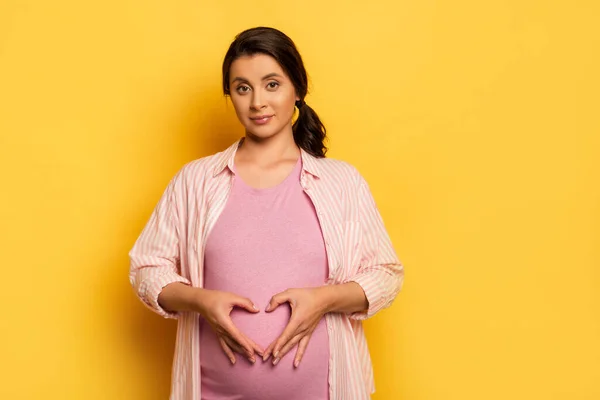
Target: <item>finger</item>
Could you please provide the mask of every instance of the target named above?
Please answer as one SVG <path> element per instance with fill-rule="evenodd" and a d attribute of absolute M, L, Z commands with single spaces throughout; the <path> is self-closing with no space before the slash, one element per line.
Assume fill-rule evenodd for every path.
<path fill-rule="evenodd" d="M 233 305 L 244 309 L 250 312 L 255 313 L 259 311 L 258 307 L 249 299 L 244 297 L 238 296 L 237 295 L 232 303 Z"/>
<path fill-rule="evenodd" d="M 264 353 L 264 351 L 261 346 L 260 346 L 251 339 L 247 337 L 247 339 L 255 352 L 260 356 L 262 357 Z"/>
<path fill-rule="evenodd" d="M 233 323 L 229 317 L 228 319 L 223 322 L 222 326 L 230 337 L 242 347 L 246 350 L 247 357 L 254 357 L 254 350 L 249 342 L 249 340 L 246 336 L 241 333 Z"/>
<path fill-rule="evenodd" d="M 290 350 L 304 337 L 304 334 L 299 334 L 295 336 L 294 336 L 291 340 L 284 344 L 284 345 L 278 353 L 274 360 L 273 361 L 273 365 L 277 365 L 277 364 L 289 351 Z"/>
<path fill-rule="evenodd" d="M 270 356 L 273 348 L 275 344 L 275 341 L 274 341 L 266 348 L 264 353 L 263 356 L 263 361 L 266 361 Z"/>
<path fill-rule="evenodd" d="M 244 348 L 242 347 L 232 339 L 224 335 L 223 339 L 232 350 L 246 357 L 250 362 L 255 363 L 255 359 L 254 355 L 250 356 L 248 356 L 248 355 Z"/>
<path fill-rule="evenodd" d="M 255 352 L 262 357 L 264 353 L 263 349 L 251 339 L 244 335 L 244 338 L 252 350 L 252 352 L 248 351 L 244 345 L 238 342 L 236 342 L 234 338 L 229 337 L 225 336 L 227 338 L 233 343 L 236 348 L 237 352 L 245 356 L 254 363 L 255 361 L 254 352 Z"/>
<path fill-rule="evenodd" d="M 299 329 L 299 323 L 295 322 L 294 320 L 290 320 L 284 331 L 275 342 L 275 344 L 273 347 L 273 356 L 277 358 L 282 347 L 291 339 L 298 334 L 303 333 L 303 330 Z"/>
<path fill-rule="evenodd" d="M 237 343 L 231 338 L 227 336 L 223 336 L 222 338 L 228 346 L 232 351 L 241 355 L 247 357 L 246 351 Z"/>
<path fill-rule="evenodd" d="M 234 355 L 232 350 L 231 349 L 228 345 L 223 338 L 219 338 L 219 342 L 222 348 L 226 355 L 229 359 L 232 364 L 235 364 L 236 358 L 235 360 L 235 355 Z"/>
<path fill-rule="evenodd" d="M 298 345 L 294 362 L 294 367 L 296 367 L 297 368 L 304 355 L 310 339 L 312 334 L 313 333 L 309 334 L 308 334 L 301 338 Z"/>
<path fill-rule="evenodd" d="M 280 305 L 290 301 L 289 293 L 287 290 L 273 296 L 270 301 L 266 309 L 265 310 L 266 312 L 270 312 L 274 310 Z"/>

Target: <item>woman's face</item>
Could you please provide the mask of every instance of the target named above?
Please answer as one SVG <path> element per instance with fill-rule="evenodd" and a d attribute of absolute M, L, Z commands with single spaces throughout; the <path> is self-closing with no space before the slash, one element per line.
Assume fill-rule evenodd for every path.
<path fill-rule="evenodd" d="M 294 86 L 275 59 L 270 56 L 262 54 L 258 54 L 251 56 L 244 56 L 237 59 L 231 64 L 229 77 L 230 95 L 238 118 L 246 130 L 246 133 L 262 139 L 266 139 L 286 130 L 291 134 L 291 122 L 294 111 L 295 101 L 299 99 L 296 94 Z"/>

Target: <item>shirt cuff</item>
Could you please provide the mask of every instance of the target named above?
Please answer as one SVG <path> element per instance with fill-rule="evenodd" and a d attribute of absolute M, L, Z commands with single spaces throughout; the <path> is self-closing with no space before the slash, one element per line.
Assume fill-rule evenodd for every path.
<path fill-rule="evenodd" d="M 381 294 L 383 290 L 371 274 L 361 274 L 347 280 L 347 282 L 355 282 L 360 285 L 364 292 L 368 302 L 368 308 L 364 311 L 351 313 L 349 317 L 356 320 L 364 320 L 373 316 L 385 306 L 386 302 L 385 298 Z"/>
<path fill-rule="evenodd" d="M 176 312 L 170 312 L 161 307 L 157 300 L 164 287 L 172 283 L 179 282 L 189 285 L 191 285 L 190 281 L 174 272 L 162 274 L 152 278 L 152 281 L 147 282 L 147 287 L 143 298 L 146 305 L 164 318 L 177 319 L 179 314 Z"/>

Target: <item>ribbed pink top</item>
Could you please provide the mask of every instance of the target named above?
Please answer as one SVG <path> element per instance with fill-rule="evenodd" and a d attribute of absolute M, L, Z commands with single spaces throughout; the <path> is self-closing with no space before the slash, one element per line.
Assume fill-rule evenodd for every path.
<path fill-rule="evenodd" d="M 234 322 L 239 329 L 264 348 L 277 338 L 287 324 L 290 314 L 289 305 L 283 305 L 270 314 L 264 311 L 271 297 L 284 289 L 318 286 L 325 284 L 328 274 L 326 250 L 318 219 L 313 205 L 300 184 L 301 162 L 300 158 L 291 173 L 279 186 L 263 189 L 252 188 L 235 175 L 231 193 L 224 210 L 206 241 L 204 276 L 205 288 L 228 291 L 250 298 L 261 311 L 256 315 L 235 308 L 231 315 Z M 270 360 L 263 362 L 257 355 L 257 362 L 253 365 L 242 356 L 236 356 L 238 361 L 233 366 L 224 354 L 209 325 L 201 321 L 201 391 L 203 400 L 259 399 L 264 400 L 320 400 L 329 398 L 328 392 L 329 340 L 324 318 L 322 319 L 312 337 L 299 368 L 293 368 L 295 347 L 274 367 Z"/>

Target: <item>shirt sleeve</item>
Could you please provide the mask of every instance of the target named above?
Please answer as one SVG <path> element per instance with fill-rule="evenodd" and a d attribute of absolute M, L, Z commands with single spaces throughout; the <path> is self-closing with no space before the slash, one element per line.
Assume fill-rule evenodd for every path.
<path fill-rule="evenodd" d="M 368 309 L 364 312 L 358 312 L 350 314 L 350 319 L 363 320 L 371 317 L 381 310 L 390 306 L 401 289 L 404 281 L 404 269 L 394 249 L 377 206 L 367 183 L 362 176 L 358 173 L 358 194 L 359 216 L 362 229 L 361 258 L 358 273 L 345 281 L 353 281 L 359 284 L 363 290 L 368 301 Z"/>
<path fill-rule="evenodd" d="M 169 284 L 176 282 L 180 282 L 191 285 L 190 281 L 180 275 L 180 253 L 178 225 L 178 216 L 175 198 L 175 188 L 182 173 L 178 173 L 170 182 L 133 247 L 129 252 L 130 262 L 129 280 L 136 294 L 147 307 L 161 316 L 174 319 L 178 317 L 177 312 L 169 312 L 160 306 L 158 302 L 158 297 L 163 288 Z"/>

